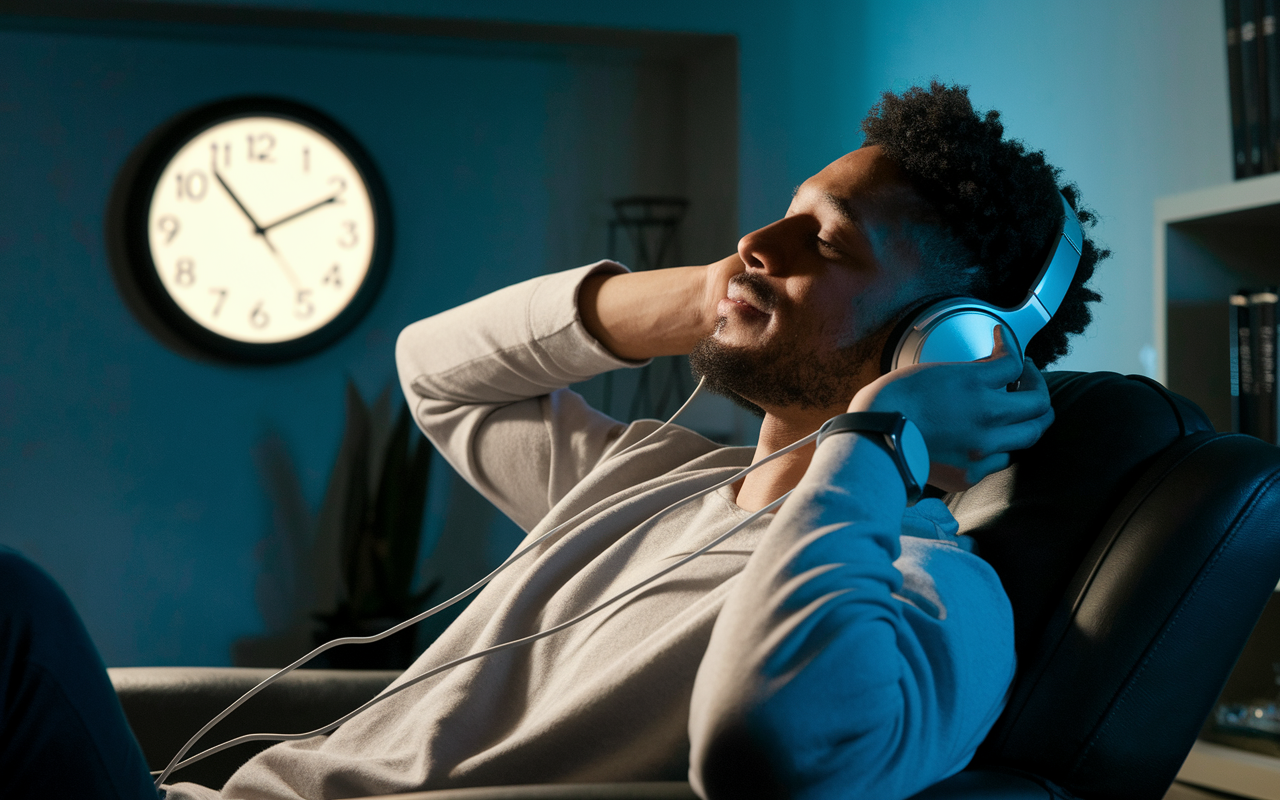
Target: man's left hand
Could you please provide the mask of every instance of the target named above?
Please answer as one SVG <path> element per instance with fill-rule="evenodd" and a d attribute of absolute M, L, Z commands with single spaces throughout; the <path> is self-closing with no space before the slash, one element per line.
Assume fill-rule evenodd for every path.
<path fill-rule="evenodd" d="M 850 405 L 848 411 L 894 411 L 903 414 L 919 428 L 928 446 L 931 462 L 929 483 L 950 492 L 969 488 L 985 476 L 1009 466 L 1010 452 L 1027 448 L 1034 444 L 1051 424 L 1054 417 L 1044 377 L 1029 359 L 1021 362 L 1005 342 L 1002 327 L 996 326 L 992 356 L 974 362 L 917 364 L 890 372 L 858 391 Z M 1008 391 L 1009 384 L 1018 383 L 1017 391 Z"/>

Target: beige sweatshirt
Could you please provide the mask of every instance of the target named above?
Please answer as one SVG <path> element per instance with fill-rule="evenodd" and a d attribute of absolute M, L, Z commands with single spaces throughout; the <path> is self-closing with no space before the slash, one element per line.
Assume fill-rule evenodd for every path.
<path fill-rule="evenodd" d="M 523 783 L 690 779 L 705 797 L 905 797 L 962 768 L 999 713 L 1013 673 L 1011 609 L 991 568 L 959 544 L 954 520 L 937 500 L 906 509 L 901 480 L 882 446 L 852 433 L 825 440 L 796 492 L 776 515 L 766 515 L 707 553 L 582 623 L 542 640 L 466 663 L 411 687 L 321 738 L 274 746 L 248 761 L 220 792 L 184 783 L 169 787 L 169 798 L 321 799 L 439 788 Z M 577 287 L 591 271 L 622 269 L 606 262 L 516 285 L 407 327 L 396 345 L 402 388 L 420 426 L 454 469 L 534 537 L 564 522 L 569 525 L 496 577 L 394 685 L 459 656 L 547 629 L 598 605 L 748 518 L 729 489 L 718 490 L 656 520 L 657 512 L 727 478 L 751 462 L 753 448 L 725 448 L 677 425 L 632 450 L 610 458 L 657 428 L 655 420 L 623 425 L 596 411 L 564 386 L 625 365 L 586 333 L 576 313 Z"/>

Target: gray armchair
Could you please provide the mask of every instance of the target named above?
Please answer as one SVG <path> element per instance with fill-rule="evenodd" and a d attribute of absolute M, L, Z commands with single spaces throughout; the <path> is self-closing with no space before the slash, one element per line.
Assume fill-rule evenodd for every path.
<path fill-rule="evenodd" d="M 1198 407 L 1144 378 L 1064 372 L 1047 375 L 1058 420 L 1040 442 L 971 490 L 945 498 L 965 531 L 978 539 L 982 554 L 998 572 L 1013 604 L 1020 669 L 1009 704 L 968 769 L 917 796 L 916 800 L 1071 798 L 1090 800 L 1156 800 L 1168 789 L 1280 575 L 1280 449 L 1243 435 L 1215 433 Z M 153 768 L 160 769 L 192 732 L 269 672 L 237 669 L 111 669 L 126 713 Z M 215 729 L 208 745 L 252 730 L 310 730 L 346 712 L 378 692 L 395 674 L 314 670 L 293 673 Z M 492 787 L 402 795 L 403 800 L 669 800 L 694 797 L 686 783 Z M 216 786 L 254 750 L 249 744 L 186 769 L 178 777 Z"/>

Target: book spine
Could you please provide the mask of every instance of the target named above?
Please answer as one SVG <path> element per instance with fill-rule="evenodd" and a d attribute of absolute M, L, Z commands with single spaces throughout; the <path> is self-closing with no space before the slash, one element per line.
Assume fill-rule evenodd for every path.
<path fill-rule="evenodd" d="M 1280 4 L 1275 0 L 1264 0 L 1262 16 L 1263 37 L 1262 41 L 1264 81 L 1266 87 L 1269 171 L 1280 169 L 1280 39 L 1277 39 L 1277 14 Z"/>
<path fill-rule="evenodd" d="M 1254 411 L 1257 391 L 1255 379 L 1255 363 L 1253 355 L 1253 335 L 1247 294 L 1241 294 L 1242 304 L 1234 307 L 1237 324 L 1238 373 L 1239 387 L 1238 395 L 1239 409 L 1239 432 L 1256 436 L 1256 423 Z"/>
<path fill-rule="evenodd" d="M 1225 0 L 1226 41 L 1233 151 L 1234 176 L 1238 179 L 1248 176 L 1248 152 L 1244 116 L 1244 99 L 1241 70 L 1239 31 L 1240 0 Z"/>
<path fill-rule="evenodd" d="M 1276 403 L 1276 305 L 1278 298 L 1274 290 L 1250 294 L 1250 311 L 1253 333 L 1254 382 L 1256 389 L 1256 398 L 1254 406 L 1254 416 L 1257 425 L 1254 435 L 1270 443 L 1276 443 L 1277 408 Z"/>
<path fill-rule="evenodd" d="M 1241 64 L 1241 83 L 1244 100 L 1245 132 L 1248 157 L 1247 176 L 1262 174 L 1262 153 L 1264 144 L 1262 137 L 1262 93 L 1259 78 L 1259 43 L 1256 0 L 1241 0 L 1240 11 L 1239 59 Z"/>
<path fill-rule="evenodd" d="M 1241 329 L 1245 329 L 1245 338 L 1248 339 L 1248 298 L 1246 293 L 1240 292 L 1229 296 L 1229 355 L 1232 432 L 1244 432 L 1243 421 L 1246 415 L 1241 387 L 1240 353 L 1241 349 Z M 1244 350 L 1247 358 L 1248 350 L 1247 344 Z M 1251 381 L 1251 372 L 1248 379 Z"/>

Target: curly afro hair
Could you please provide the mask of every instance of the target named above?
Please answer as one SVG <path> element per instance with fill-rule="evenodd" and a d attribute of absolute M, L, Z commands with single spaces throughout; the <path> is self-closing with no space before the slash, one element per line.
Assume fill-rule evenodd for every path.
<path fill-rule="evenodd" d="M 1042 151 L 1028 151 L 1021 141 L 1004 139 L 999 112 L 992 110 L 981 116 L 972 106 L 967 87 L 944 85 L 934 80 L 927 89 L 916 86 L 900 94 L 885 92 L 863 122 L 864 146 L 878 145 L 899 166 L 946 234 L 924 244 L 926 257 L 942 267 L 959 271 L 957 290 L 1001 307 L 1017 306 L 1025 298 L 1050 245 L 1062 207 L 1058 192 L 1065 196 L 1086 229 L 1096 223 L 1094 214 L 1081 206 L 1077 187 L 1059 182 L 1060 170 L 1048 164 Z M 1080 264 L 1058 312 L 1026 348 L 1026 355 L 1041 369 L 1069 352 L 1068 335 L 1082 333 L 1093 318 L 1087 304 L 1101 300 L 1101 295 L 1083 285 L 1093 276 L 1097 263 L 1111 254 L 1097 246 L 1086 233 Z"/>

